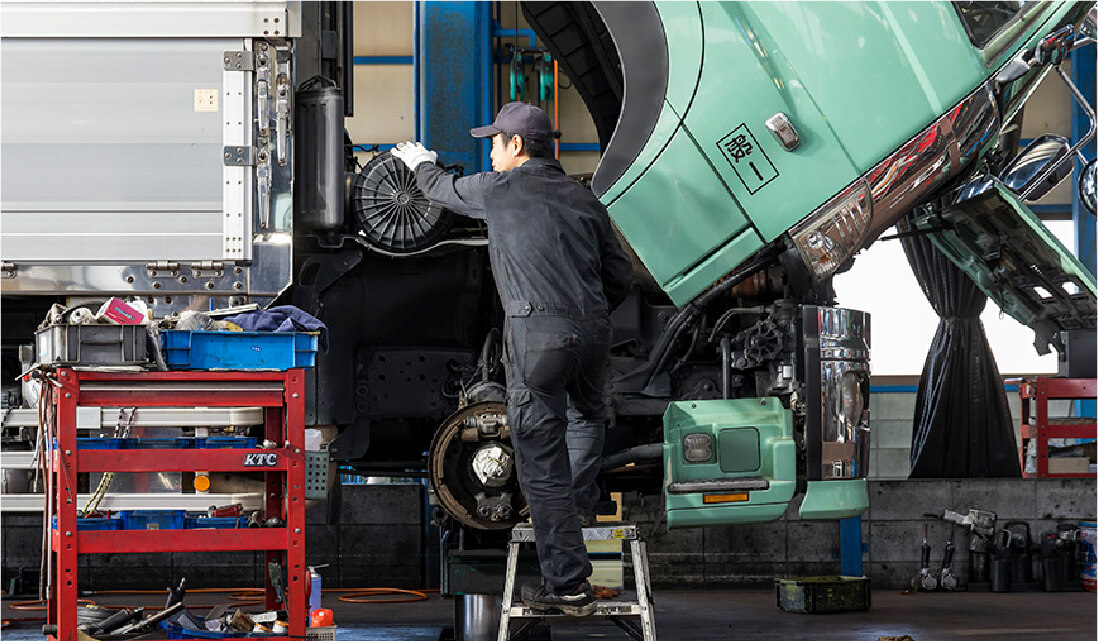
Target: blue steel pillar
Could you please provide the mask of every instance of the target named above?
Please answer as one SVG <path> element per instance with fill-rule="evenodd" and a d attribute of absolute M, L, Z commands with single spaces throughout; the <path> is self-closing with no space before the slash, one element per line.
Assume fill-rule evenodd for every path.
<path fill-rule="evenodd" d="M 1075 235 L 1075 253 L 1081 262 L 1092 274 L 1096 273 L 1096 232 L 1095 217 L 1081 204 L 1078 189 L 1078 179 L 1085 164 L 1076 157 L 1074 164 L 1071 211 Z M 1092 376 L 1095 359 L 1093 330 L 1073 330 L 1069 335 L 1067 362 L 1061 364 L 1060 375 Z M 1096 104 L 1096 57 L 1098 53 L 1098 46 L 1092 44 L 1070 53 L 1070 77 L 1082 95 L 1093 108 Z M 1071 102 L 1071 136 L 1073 144 L 1087 134 L 1090 123 L 1089 118 L 1074 98 Z M 1096 412 L 1096 402 L 1091 400 L 1074 402 L 1074 415 L 1093 417 Z M 1095 159 L 1096 144 L 1093 140 L 1082 148 L 1082 153 L 1088 162 Z M 1090 334 L 1089 341 L 1076 335 Z"/>
<path fill-rule="evenodd" d="M 843 576 L 860 577 L 864 576 L 862 557 L 864 550 L 862 539 L 861 516 L 856 516 L 840 520 L 840 574 Z"/>
<path fill-rule="evenodd" d="M 441 163 L 449 164 L 458 163 L 463 164 L 466 175 L 490 169 L 489 143 L 469 137 L 469 129 L 492 121 L 492 19 L 490 2 L 469 2 L 417 1 L 415 6 L 417 32 L 415 56 L 416 78 L 416 117 L 417 139 L 439 154 Z"/>
<path fill-rule="evenodd" d="M 1085 165 L 1076 157 L 1072 193 L 1072 217 L 1075 229 L 1075 251 L 1080 260 L 1092 273 L 1096 273 L 1096 239 L 1095 218 L 1081 204 L 1078 191 L 1078 177 Z M 1094 106 L 1096 101 L 1096 55 L 1098 55 L 1098 45 L 1089 45 L 1071 53 L 1070 77 L 1085 98 Z M 1088 129 L 1088 117 L 1073 99 L 1071 106 L 1071 133 L 1073 144 L 1085 135 Z M 1081 150 L 1088 161 L 1095 159 L 1095 141 L 1092 141 Z"/>

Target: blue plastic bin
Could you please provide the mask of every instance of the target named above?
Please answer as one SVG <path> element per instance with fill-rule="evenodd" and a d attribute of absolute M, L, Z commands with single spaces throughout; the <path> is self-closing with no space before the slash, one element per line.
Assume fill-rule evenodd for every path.
<path fill-rule="evenodd" d="M 125 449 L 192 449 L 196 447 L 195 438 L 126 438 L 123 447 Z"/>
<path fill-rule="evenodd" d="M 122 449 L 124 443 L 124 439 L 119 438 L 77 437 L 77 450 L 91 450 Z"/>
<path fill-rule="evenodd" d="M 118 517 L 95 517 L 91 518 L 77 518 L 77 529 L 82 531 L 91 530 L 118 530 L 122 528 L 122 520 Z M 55 515 L 51 521 L 53 529 L 56 529 L 57 520 Z"/>
<path fill-rule="evenodd" d="M 208 437 L 201 439 L 195 439 L 199 442 L 195 445 L 199 448 L 210 449 L 254 449 L 257 445 L 257 439 L 253 437 Z"/>
<path fill-rule="evenodd" d="M 171 369 L 194 370 L 284 370 L 296 367 L 310 367 L 314 365 L 320 334 L 303 333 L 190 331 L 178 330 L 160 330 L 162 352 L 166 363 Z"/>
<path fill-rule="evenodd" d="M 186 516 L 186 529 L 243 529 L 247 528 L 248 522 L 248 517 L 244 516 L 236 517 L 216 517 L 194 516 Z"/>
<path fill-rule="evenodd" d="M 120 510 L 119 515 L 122 521 L 122 529 L 130 530 L 185 529 L 186 514 L 185 510 Z"/>

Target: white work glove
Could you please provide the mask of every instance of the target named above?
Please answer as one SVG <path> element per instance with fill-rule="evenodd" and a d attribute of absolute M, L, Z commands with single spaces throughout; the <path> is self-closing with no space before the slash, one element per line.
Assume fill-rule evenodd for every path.
<path fill-rule="evenodd" d="M 391 152 L 393 156 L 403 161 L 408 168 L 413 171 L 420 163 L 425 162 L 436 163 L 438 156 L 436 152 L 428 150 L 421 142 L 406 142 L 398 143 Z"/>

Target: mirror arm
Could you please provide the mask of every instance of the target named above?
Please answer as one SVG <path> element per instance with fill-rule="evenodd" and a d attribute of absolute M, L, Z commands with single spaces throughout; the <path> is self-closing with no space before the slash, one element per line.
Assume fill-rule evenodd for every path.
<path fill-rule="evenodd" d="M 1043 171 L 1020 196 L 1022 200 L 1027 200 L 1030 193 L 1046 179 L 1064 162 L 1081 152 L 1082 148 L 1094 138 L 1096 130 L 1095 112 L 1075 85 L 1058 64 L 1055 69 L 1072 94 L 1074 99 L 1086 115 L 1089 121 L 1088 132 L 1057 162 L 1052 164 Z"/>

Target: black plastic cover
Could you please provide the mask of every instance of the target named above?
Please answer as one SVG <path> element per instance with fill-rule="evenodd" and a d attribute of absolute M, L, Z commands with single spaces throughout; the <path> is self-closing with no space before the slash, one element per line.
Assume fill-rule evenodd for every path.
<path fill-rule="evenodd" d="M 295 95 L 295 159 L 297 164 L 294 185 L 295 219 L 304 222 L 305 226 L 317 230 L 337 230 L 343 225 L 344 203 L 344 105 L 342 91 L 329 81 L 314 83 L 313 88 L 298 90 Z"/>
<path fill-rule="evenodd" d="M 382 152 L 370 161 L 354 181 L 352 207 L 361 234 L 371 244 L 387 251 L 401 253 L 427 249 L 444 238 L 452 225 L 453 214 L 425 196 L 416 183 L 415 176 L 404 163 L 387 152 Z"/>

